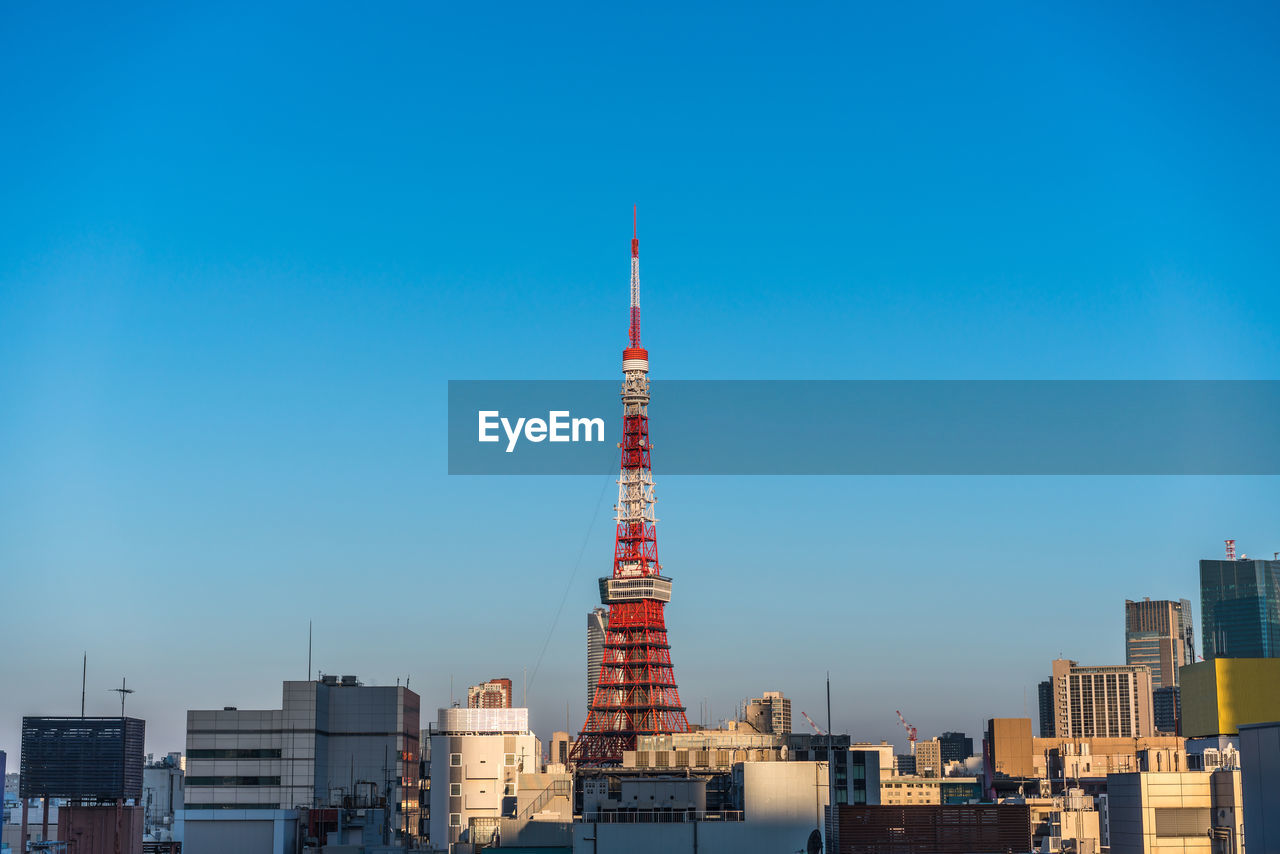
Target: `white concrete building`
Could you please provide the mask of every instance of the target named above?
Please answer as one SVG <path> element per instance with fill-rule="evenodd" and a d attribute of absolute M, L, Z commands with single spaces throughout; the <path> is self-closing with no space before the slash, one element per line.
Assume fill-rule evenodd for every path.
<path fill-rule="evenodd" d="M 174 839 L 174 824 L 176 811 L 184 808 L 184 773 L 182 769 L 182 754 L 172 753 L 157 762 L 150 762 L 143 768 L 143 791 L 142 804 L 144 811 L 143 819 L 144 839 L 159 841 L 169 841 Z"/>
<path fill-rule="evenodd" d="M 620 780 L 618 804 L 658 803 L 662 800 L 684 806 L 684 821 L 668 821 L 659 816 L 647 822 L 638 807 L 616 813 L 620 820 L 612 820 L 608 810 L 590 814 L 598 819 L 571 824 L 573 851 L 577 854 L 650 854 L 657 851 L 666 854 L 773 854 L 806 850 L 811 836 L 821 837 L 829 800 L 829 767 L 827 762 L 807 761 L 779 762 L 743 762 L 733 771 L 743 790 L 743 810 L 741 816 L 716 815 L 712 820 L 689 819 L 689 811 L 696 811 L 699 800 L 697 790 L 704 780 L 666 777 L 656 780 Z"/>
<path fill-rule="evenodd" d="M 484 843 L 496 832 L 502 816 L 515 817 L 520 773 L 536 773 L 541 766 L 542 750 L 540 740 L 528 729 L 528 709 L 522 708 L 471 709 L 473 708 L 439 708 L 436 731 L 431 736 L 431 766 L 430 842 L 433 850 L 445 850 L 454 842 Z"/>

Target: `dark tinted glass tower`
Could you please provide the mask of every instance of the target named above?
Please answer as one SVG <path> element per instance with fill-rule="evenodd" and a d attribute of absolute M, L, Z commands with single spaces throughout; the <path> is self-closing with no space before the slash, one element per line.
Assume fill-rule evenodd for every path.
<path fill-rule="evenodd" d="M 1044 680 L 1038 684 L 1039 732 L 1041 738 L 1050 738 L 1055 737 L 1055 711 L 1053 707 L 1053 680 Z"/>
<path fill-rule="evenodd" d="M 1200 560 L 1201 602 L 1204 658 L 1209 661 L 1217 657 L 1244 658 L 1261 658 L 1280 657 L 1280 560 Z"/>

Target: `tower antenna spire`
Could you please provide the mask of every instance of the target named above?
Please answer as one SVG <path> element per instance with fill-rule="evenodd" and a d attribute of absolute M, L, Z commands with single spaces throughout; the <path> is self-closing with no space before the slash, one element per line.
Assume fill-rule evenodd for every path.
<path fill-rule="evenodd" d="M 638 217 L 637 206 L 633 206 L 633 239 L 631 245 L 631 259 L 630 328 L 629 333 L 630 347 L 635 348 L 641 347 L 640 336 L 639 268 L 638 253 Z"/>

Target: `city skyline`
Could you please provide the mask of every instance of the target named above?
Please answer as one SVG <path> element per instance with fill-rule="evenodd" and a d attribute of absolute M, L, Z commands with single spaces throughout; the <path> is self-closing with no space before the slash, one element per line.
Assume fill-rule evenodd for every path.
<path fill-rule="evenodd" d="M 1261 141 L 1276 136 L 1272 7 L 1224 9 L 1209 28 L 1188 8 L 1113 17 L 1096 8 L 1030 10 L 1011 4 L 977 13 L 940 7 L 920 22 L 873 10 L 732 15 L 587 9 L 563 23 L 524 10 L 484 22 L 464 11 L 398 6 L 361 16 L 327 5 L 303 24 L 283 10 L 80 9 L 76 28 L 54 9 L 6 8 L 0 46 L 15 133 L 0 140 L 8 180 L 0 211 L 0 560 L 9 644 L 0 709 L 0 748 L 16 757 L 21 715 L 78 712 L 82 650 L 90 653 L 86 712 L 111 715 L 122 675 L 134 689 L 127 713 L 147 720 L 148 752 L 180 750 L 186 709 L 274 708 L 281 680 L 306 676 L 308 622 L 314 620 L 313 667 L 387 686 L 406 677 L 431 709 L 495 674 L 527 679 L 532 727 L 541 734 L 584 724 L 582 622 L 611 559 L 613 478 L 449 478 L 443 448 L 448 379 L 616 378 L 632 204 L 639 204 L 645 250 L 645 334 L 655 379 L 1274 379 L 1276 165 Z M 663 475 L 661 401 L 654 402 L 662 563 L 680 591 L 667 612 L 691 723 L 706 703 L 720 719 L 741 699 L 777 689 L 825 725 L 824 677 L 830 670 L 835 730 L 904 744 L 893 710 L 901 708 L 926 739 L 949 729 L 975 734 L 989 717 L 1036 717 L 1036 686 L 1058 656 L 1095 666 L 1124 663 L 1124 600 L 1190 598 L 1203 645 L 1197 561 L 1219 558 L 1225 537 L 1256 558 L 1277 550 L 1277 477 L 774 477 L 760 481 Z M 510 611 L 495 631 L 474 635 L 469 604 L 490 598 Z M 756 592 L 735 609 L 708 608 L 731 582 Z M 743 630 L 750 619 L 770 623 L 767 638 Z"/>

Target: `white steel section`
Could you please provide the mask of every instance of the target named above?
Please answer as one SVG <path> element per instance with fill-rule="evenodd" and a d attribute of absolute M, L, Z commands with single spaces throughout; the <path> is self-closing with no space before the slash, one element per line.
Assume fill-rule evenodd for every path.
<path fill-rule="evenodd" d="M 640 304 L 639 299 L 639 264 L 638 255 L 633 255 L 631 261 L 631 308 L 638 308 Z"/>
<path fill-rule="evenodd" d="M 655 523 L 654 504 L 656 500 L 651 469 L 622 469 L 618 482 L 619 488 L 618 501 L 615 507 L 615 520 L 619 523 Z M 649 401 L 649 381 L 645 369 L 626 370 L 621 395 L 624 405 L 624 416 L 647 416 L 647 405 Z M 639 561 L 621 561 L 618 565 L 618 572 L 621 577 L 640 576 L 643 572 Z"/>

